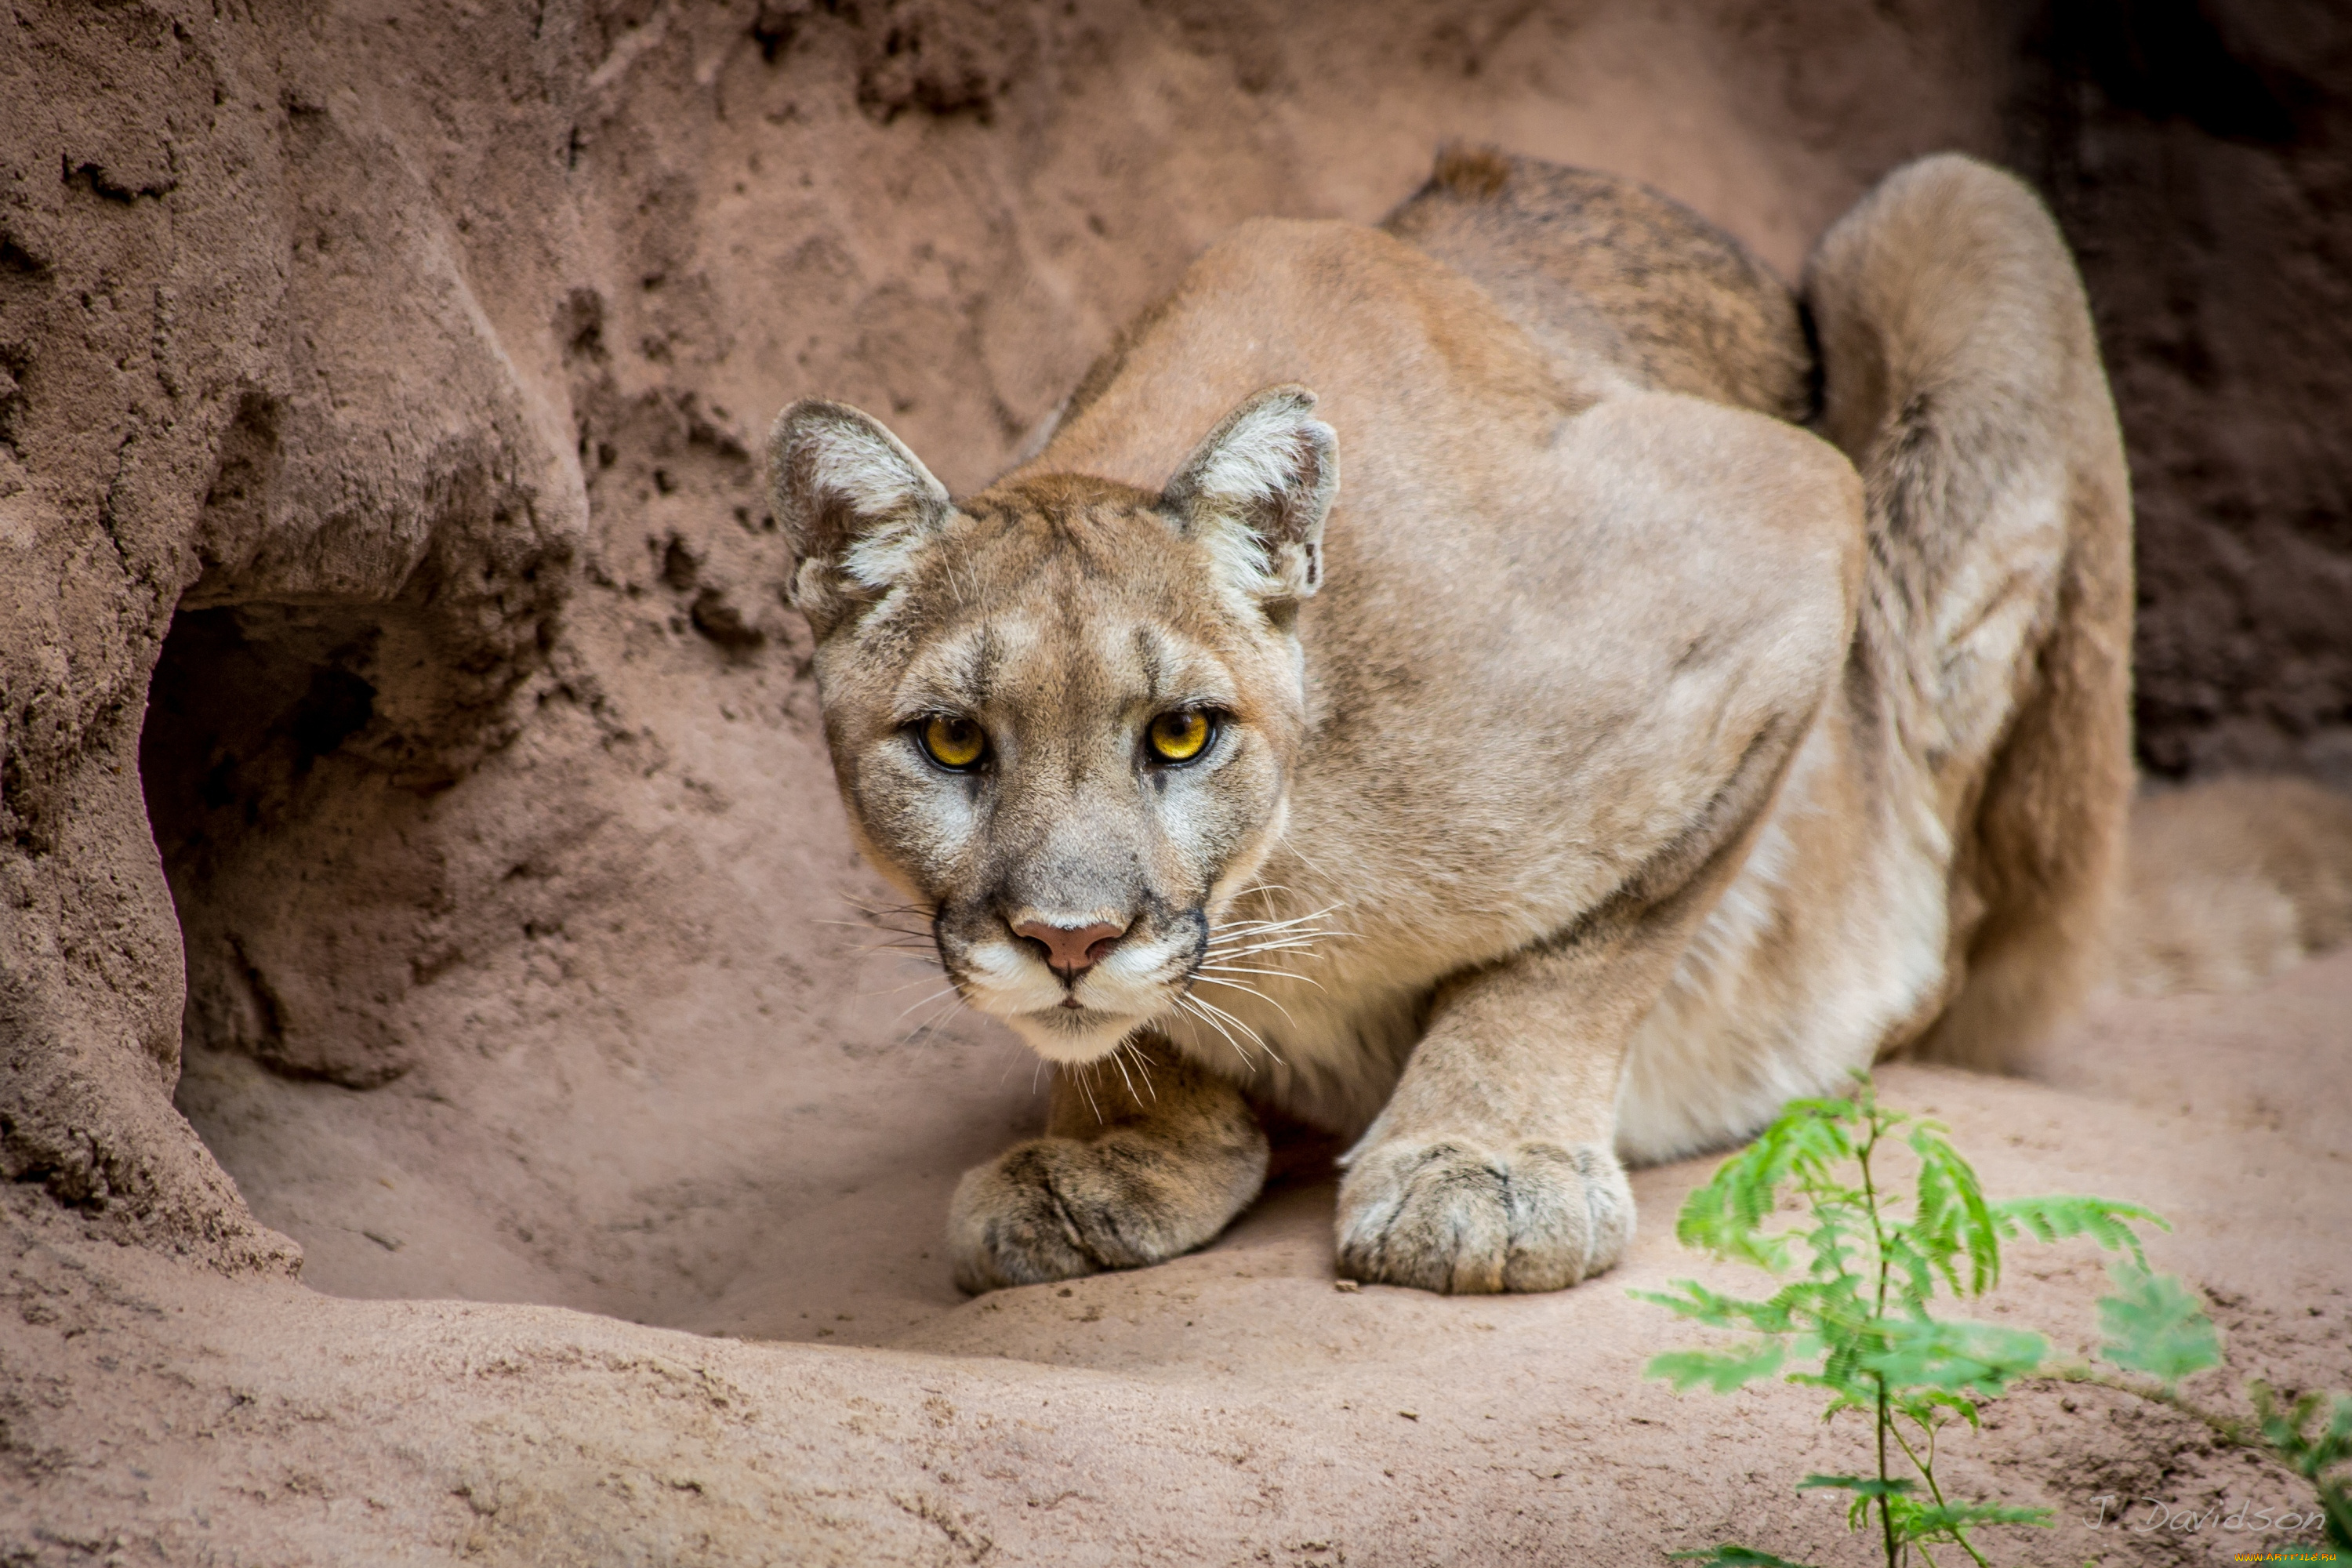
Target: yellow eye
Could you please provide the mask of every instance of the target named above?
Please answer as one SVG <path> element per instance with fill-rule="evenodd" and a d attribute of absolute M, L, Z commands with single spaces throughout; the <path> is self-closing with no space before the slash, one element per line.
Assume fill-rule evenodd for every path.
<path fill-rule="evenodd" d="M 962 717 L 933 716 L 923 722 L 920 733 L 921 743 L 931 759 L 941 766 L 955 770 L 969 770 L 982 760 L 987 746 L 986 733 L 975 721 Z"/>
<path fill-rule="evenodd" d="M 1192 760 L 1203 751 L 1213 735 L 1213 724 L 1205 710 L 1189 710 L 1160 714 L 1152 721 L 1147 731 L 1148 745 L 1156 760 L 1179 763 Z"/>

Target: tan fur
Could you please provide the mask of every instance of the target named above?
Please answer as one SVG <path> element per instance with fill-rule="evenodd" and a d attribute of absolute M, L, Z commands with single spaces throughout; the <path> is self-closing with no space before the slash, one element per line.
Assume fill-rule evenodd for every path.
<path fill-rule="evenodd" d="M 771 440 L 776 512 L 795 542 L 835 766 L 863 846 L 932 920 L 949 974 L 1058 1064 L 1053 1130 L 968 1176 L 951 1226 L 959 1277 L 973 1288 L 1152 1260 L 1213 1236 L 1254 1194 L 1265 1157 L 1234 1121 L 1245 1097 L 1357 1136 L 1339 1197 L 1339 1263 L 1351 1276 L 1450 1290 L 1558 1289 L 1615 1262 L 1634 1219 L 1622 1163 L 1723 1143 L 1959 1010 L 1968 1041 L 2038 1025 L 2075 989 L 2113 870 L 2128 610 L 2122 460 L 2077 282 L 2048 215 L 2014 180 L 1954 157 L 1898 172 L 1825 240 L 1806 288 L 1822 334 L 1821 439 L 1790 422 L 1811 412 L 1811 364 L 1792 297 L 1727 239 L 1640 186 L 1492 154 L 1456 152 L 1382 232 L 1328 223 L 1253 223 L 1209 251 L 1087 376 L 1038 453 L 982 493 L 957 503 L 874 421 L 835 404 L 795 404 Z M 1179 768 L 1139 748 L 1155 714 L 1217 713 L 1215 743 Z M 929 713 L 985 728 L 989 760 L 959 773 L 926 762 L 917 738 Z M 1016 926 L 1123 930 L 1093 969 L 1065 974 Z M 1174 1093 L 1129 1079 L 1091 1130 L 1072 1092 L 1185 1064 Z"/>
<path fill-rule="evenodd" d="M 1733 239 L 1657 192 L 1614 176 L 1506 156 L 1490 149 L 1456 147 L 1442 153 L 1429 184 L 1384 220 L 1383 228 L 1476 280 L 1507 316 L 1561 363 L 1612 366 L 1633 383 L 1710 398 L 1800 423 L 1811 416 L 1815 400 L 1814 364 L 1790 289 Z"/>
<path fill-rule="evenodd" d="M 1268 1167 L 1268 1140 L 1245 1100 L 1234 1087 L 1155 1042 L 1122 1058 L 1117 1068 L 1087 1075 L 1059 1071 L 1052 1089 L 1047 1135 L 965 1175 L 950 1204 L 949 1237 L 958 1286 L 973 1292 L 1153 1262 L 1200 1247 L 1258 1194 Z"/>
<path fill-rule="evenodd" d="M 1827 369 L 1822 425 L 1867 477 L 1875 537 L 1915 542 L 1890 561 L 1885 594 L 1864 615 L 1889 689 L 1925 699 L 1889 708 L 1924 761 L 1938 818 L 1958 825 L 1946 964 L 1954 996 L 1916 1046 L 1922 1055 L 1999 1068 L 2079 1000 L 2095 976 L 2117 871 L 2130 788 L 2131 519 L 2123 450 L 2084 296 L 2062 240 L 2021 186 L 1958 177 L 1956 160 L 1930 160 L 1894 174 L 1821 241 L 1805 279 Z"/>

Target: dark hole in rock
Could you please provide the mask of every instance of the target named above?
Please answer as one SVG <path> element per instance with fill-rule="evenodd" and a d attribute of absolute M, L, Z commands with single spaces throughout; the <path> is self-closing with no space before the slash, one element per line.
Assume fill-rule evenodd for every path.
<path fill-rule="evenodd" d="M 767 637 L 760 628 L 747 622 L 740 608 L 729 601 L 723 591 L 704 589 L 691 605 L 690 617 L 697 630 L 730 654 L 742 655 L 764 646 Z"/>
<path fill-rule="evenodd" d="M 408 1060 L 401 1040 L 352 1000 L 381 993 L 383 961 L 364 908 L 348 918 L 325 919 L 310 894 L 349 876 L 361 887 L 412 886 L 416 879 L 383 861 L 418 792 L 399 787 L 366 742 L 386 740 L 377 668 L 384 630 L 377 606 L 247 605 L 184 610 L 176 616 L 155 669 L 141 744 L 141 778 L 152 827 L 181 921 L 187 972 L 184 1048 L 244 1051 L 277 1071 L 366 1088 L 397 1076 Z"/>
<path fill-rule="evenodd" d="M 684 592 L 696 587 L 700 565 L 694 553 L 682 539 L 673 536 L 667 542 L 663 551 L 662 574 L 665 583 L 674 590 Z"/>
<path fill-rule="evenodd" d="M 357 671 L 374 638 L 365 626 L 318 625 L 299 642 L 255 631 L 252 606 L 184 611 L 175 617 L 153 676 L 141 747 L 142 776 L 149 814 L 168 871 L 188 871 L 208 852 L 232 844 L 244 831 L 268 826 L 287 815 L 299 783 L 372 719 L 375 686 Z M 174 876 L 174 896 L 184 897 L 182 878 Z"/>

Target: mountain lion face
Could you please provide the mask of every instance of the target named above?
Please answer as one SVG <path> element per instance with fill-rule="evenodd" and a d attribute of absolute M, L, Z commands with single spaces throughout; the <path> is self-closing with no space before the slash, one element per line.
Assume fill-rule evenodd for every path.
<path fill-rule="evenodd" d="M 1254 397 L 1217 427 L 1160 494 L 1065 473 L 1012 481 L 957 504 L 898 441 L 870 417 L 836 404 L 798 403 L 779 417 L 769 452 L 776 512 L 801 558 L 793 594 L 819 637 L 815 663 L 830 748 L 861 848 L 931 916 L 940 962 L 966 1001 L 1011 1025 L 1050 1060 L 1095 1060 L 1178 1004 L 1204 959 L 1214 922 L 1263 862 L 1283 827 L 1288 779 L 1305 721 L 1296 606 L 1319 582 L 1319 532 L 1337 485 L 1335 444 L 1302 388 L 1276 388 Z"/>

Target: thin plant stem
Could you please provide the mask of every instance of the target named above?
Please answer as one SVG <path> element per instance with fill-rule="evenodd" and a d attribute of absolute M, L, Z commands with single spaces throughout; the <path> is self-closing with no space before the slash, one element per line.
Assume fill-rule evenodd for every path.
<path fill-rule="evenodd" d="M 1878 1271 L 1875 1314 L 1883 1319 L 1891 1270 L 1870 1161 L 1881 1131 L 1874 1098 L 1865 1088 L 1863 1109 L 1868 1119 L 1869 1134 L 1856 1153 L 1863 1178 L 1865 1210 L 1871 1224 Z M 1889 1405 L 1885 1373 L 1875 1372 L 1876 1463 L 1881 1489 L 1877 1499 L 1887 1568 L 1901 1568 L 1892 1519 L 1887 1444 L 1890 1425 Z"/>
<path fill-rule="evenodd" d="M 2162 1405 L 2201 1422 L 2223 1443 L 2259 1453 L 2287 1468 L 2262 1435 L 2257 1423 L 2212 1411 L 2163 1386 L 2118 1377 L 2085 1364 L 2077 1363 L 2048 1368 L 2040 1374 L 2041 1379 L 2094 1385 Z"/>
<path fill-rule="evenodd" d="M 1934 1474 L 1935 1428 L 1931 1426 L 1924 1426 L 1927 1455 L 1924 1461 L 1896 1427 L 1894 1435 L 1898 1445 L 1925 1479 L 1938 1508 L 1948 1505 Z M 1981 1568 L 1990 1568 L 1988 1561 L 1973 1545 L 1962 1531 L 1955 1528 L 1955 1539 Z M 1927 1553 L 1923 1545 L 1920 1553 L 1927 1558 Z"/>

